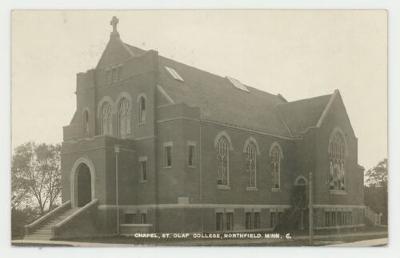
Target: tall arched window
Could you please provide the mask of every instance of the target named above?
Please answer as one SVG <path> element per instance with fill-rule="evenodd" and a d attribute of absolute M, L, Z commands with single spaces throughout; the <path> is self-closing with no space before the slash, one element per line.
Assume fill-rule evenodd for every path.
<path fill-rule="evenodd" d="M 101 109 L 101 134 L 104 135 L 112 135 L 112 108 L 110 103 L 106 102 L 104 102 Z"/>
<path fill-rule="evenodd" d="M 256 162 L 257 150 L 255 144 L 252 142 L 251 142 L 247 145 L 246 152 L 246 168 L 249 178 L 248 187 L 256 187 Z"/>
<path fill-rule="evenodd" d="M 130 135 L 130 107 L 128 99 L 126 99 L 125 97 L 121 99 L 118 106 L 118 133 L 120 137 L 126 137 L 129 133 Z"/>
<path fill-rule="evenodd" d="M 141 96 L 139 99 L 139 123 L 144 123 L 146 119 L 146 100 L 144 96 Z"/>
<path fill-rule="evenodd" d="M 87 135 L 89 134 L 89 114 L 88 110 L 85 110 L 83 113 L 83 126 L 84 134 Z"/>
<path fill-rule="evenodd" d="M 221 136 L 218 140 L 216 147 L 217 147 L 217 158 L 218 162 L 217 179 L 217 185 L 223 185 L 228 186 L 229 184 L 229 144 L 228 140 L 225 136 Z"/>
<path fill-rule="evenodd" d="M 277 143 L 274 143 L 271 148 L 270 151 L 271 164 L 272 180 L 272 189 L 280 189 L 280 180 L 281 164 L 281 160 L 283 159 L 282 155 L 282 151 L 280 147 Z"/>
<path fill-rule="evenodd" d="M 331 136 L 329 143 L 329 151 L 328 149 L 330 164 L 329 177 L 328 182 L 330 190 L 345 190 L 345 159 L 346 147 L 344 137 L 340 131 L 335 131 Z"/>

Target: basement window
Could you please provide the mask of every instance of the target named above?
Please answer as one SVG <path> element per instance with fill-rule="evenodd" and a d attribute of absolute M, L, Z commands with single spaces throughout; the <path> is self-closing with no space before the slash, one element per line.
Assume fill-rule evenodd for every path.
<path fill-rule="evenodd" d="M 125 224 L 135 224 L 136 220 L 136 214 L 132 213 L 126 213 L 125 216 Z"/>
<path fill-rule="evenodd" d="M 233 230 L 234 224 L 234 216 L 233 212 L 227 212 L 226 215 L 226 230 L 228 230 L 226 231 Z"/>
<path fill-rule="evenodd" d="M 225 77 L 231 82 L 234 87 L 243 91 L 249 92 L 248 88 L 238 80 L 231 77 L 227 77 L 229 76 Z"/>
<path fill-rule="evenodd" d="M 251 212 L 246 212 L 245 215 L 245 229 L 251 229 L 252 225 L 252 216 Z"/>
<path fill-rule="evenodd" d="M 216 215 L 216 231 L 222 231 L 223 229 L 223 213 L 221 212 L 217 212 Z"/>
<path fill-rule="evenodd" d="M 147 214 L 145 213 L 141 213 L 141 224 L 146 224 L 147 222 Z"/>
<path fill-rule="evenodd" d="M 254 227 L 255 229 L 259 229 L 261 224 L 260 221 L 260 212 L 255 212 L 254 215 Z"/>
<path fill-rule="evenodd" d="M 182 82 L 184 81 L 182 77 L 178 74 L 176 70 L 170 67 L 166 66 L 165 67 L 165 68 L 170 74 L 174 79 Z"/>

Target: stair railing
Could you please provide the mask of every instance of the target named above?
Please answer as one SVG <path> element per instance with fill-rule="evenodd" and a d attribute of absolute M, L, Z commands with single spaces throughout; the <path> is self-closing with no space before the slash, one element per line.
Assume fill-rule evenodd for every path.
<path fill-rule="evenodd" d="M 373 225 L 380 225 L 381 223 L 381 215 L 377 213 L 369 207 L 367 206 L 365 206 L 365 217 L 373 223 Z"/>
<path fill-rule="evenodd" d="M 300 197 L 296 199 L 291 201 L 292 203 L 290 210 L 286 210 L 282 217 L 282 219 L 279 223 L 279 224 L 274 227 L 274 231 L 275 230 L 284 226 L 289 228 L 285 228 L 285 230 L 289 230 L 287 229 L 294 230 L 294 226 L 299 219 L 302 219 L 298 216 L 300 212 L 306 208 L 306 204 L 305 203 L 306 201 L 305 196 L 300 196 Z"/>
<path fill-rule="evenodd" d="M 53 236 L 59 236 L 66 227 L 71 223 L 72 223 L 82 215 L 83 215 L 97 208 L 98 203 L 98 199 L 93 199 L 92 201 L 88 203 L 84 206 L 80 208 L 65 219 L 58 223 L 54 226 L 52 228 L 52 232 Z"/>
<path fill-rule="evenodd" d="M 66 201 L 60 206 L 44 215 L 39 218 L 33 222 L 29 224 L 24 226 L 26 235 L 31 233 L 33 232 L 42 225 L 46 222 L 50 220 L 60 213 L 66 210 L 71 208 L 71 201 Z"/>

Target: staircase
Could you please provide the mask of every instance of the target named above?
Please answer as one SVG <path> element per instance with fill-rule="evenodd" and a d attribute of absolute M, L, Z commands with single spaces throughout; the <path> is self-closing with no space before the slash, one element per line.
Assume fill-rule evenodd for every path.
<path fill-rule="evenodd" d="M 365 217 L 371 225 L 378 226 L 382 224 L 382 214 L 377 213 L 369 207 L 367 206 L 365 206 L 364 215 Z"/>
<path fill-rule="evenodd" d="M 304 218 L 305 212 L 308 212 L 307 207 L 307 199 L 305 191 L 305 187 L 302 185 L 300 186 L 295 186 L 292 191 L 291 196 L 291 208 L 284 211 L 283 215 L 277 226 L 274 229 L 275 232 L 279 232 L 281 233 L 295 231 L 299 230 L 300 223 L 304 223 Z M 303 228 L 307 225 L 303 224 Z M 303 211 L 303 216 L 300 215 Z M 303 219 L 303 222 L 300 221 Z"/>
<path fill-rule="evenodd" d="M 74 213 L 74 212 L 78 210 L 78 208 L 70 208 L 61 213 L 47 221 L 42 224 L 42 225 L 32 232 L 26 235 L 25 234 L 24 240 L 49 240 L 53 238 L 53 234 L 52 229 L 55 225 L 64 220 Z"/>

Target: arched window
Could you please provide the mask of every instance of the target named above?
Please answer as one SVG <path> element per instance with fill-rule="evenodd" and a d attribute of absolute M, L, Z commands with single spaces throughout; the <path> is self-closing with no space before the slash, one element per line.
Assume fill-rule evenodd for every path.
<path fill-rule="evenodd" d="M 294 185 L 297 186 L 303 186 L 307 185 L 307 180 L 302 176 L 298 176 L 295 181 Z"/>
<path fill-rule="evenodd" d="M 280 189 L 280 180 L 281 164 L 281 160 L 283 159 L 281 147 L 276 143 L 274 143 L 271 148 L 270 151 L 272 179 L 272 189 Z"/>
<path fill-rule="evenodd" d="M 331 136 L 329 143 L 329 151 L 328 149 L 330 163 L 329 176 L 328 182 L 330 190 L 345 190 L 345 161 L 346 147 L 344 137 L 340 131 L 335 131 Z"/>
<path fill-rule="evenodd" d="M 228 186 L 229 184 L 229 143 L 228 139 L 224 136 L 221 136 L 218 140 L 216 145 L 217 149 L 217 159 L 218 163 L 217 178 L 217 185 L 223 185 Z"/>
<path fill-rule="evenodd" d="M 104 135 L 112 135 L 112 108 L 110 103 L 106 102 L 104 102 L 101 109 L 101 134 Z"/>
<path fill-rule="evenodd" d="M 246 168 L 249 178 L 248 187 L 256 187 L 256 162 L 257 150 L 255 144 L 252 142 L 251 142 L 247 145 L 246 152 Z"/>
<path fill-rule="evenodd" d="M 89 114 L 88 110 L 85 110 L 83 113 L 83 126 L 84 134 L 87 135 L 89 134 Z"/>
<path fill-rule="evenodd" d="M 126 99 L 125 97 L 121 99 L 118 106 L 118 133 L 120 137 L 126 137 L 129 133 L 130 135 L 130 107 L 128 99 Z"/>
<path fill-rule="evenodd" d="M 139 123 L 144 123 L 146 119 L 146 100 L 144 96 L 141 96 L 139 99 Z"/>

